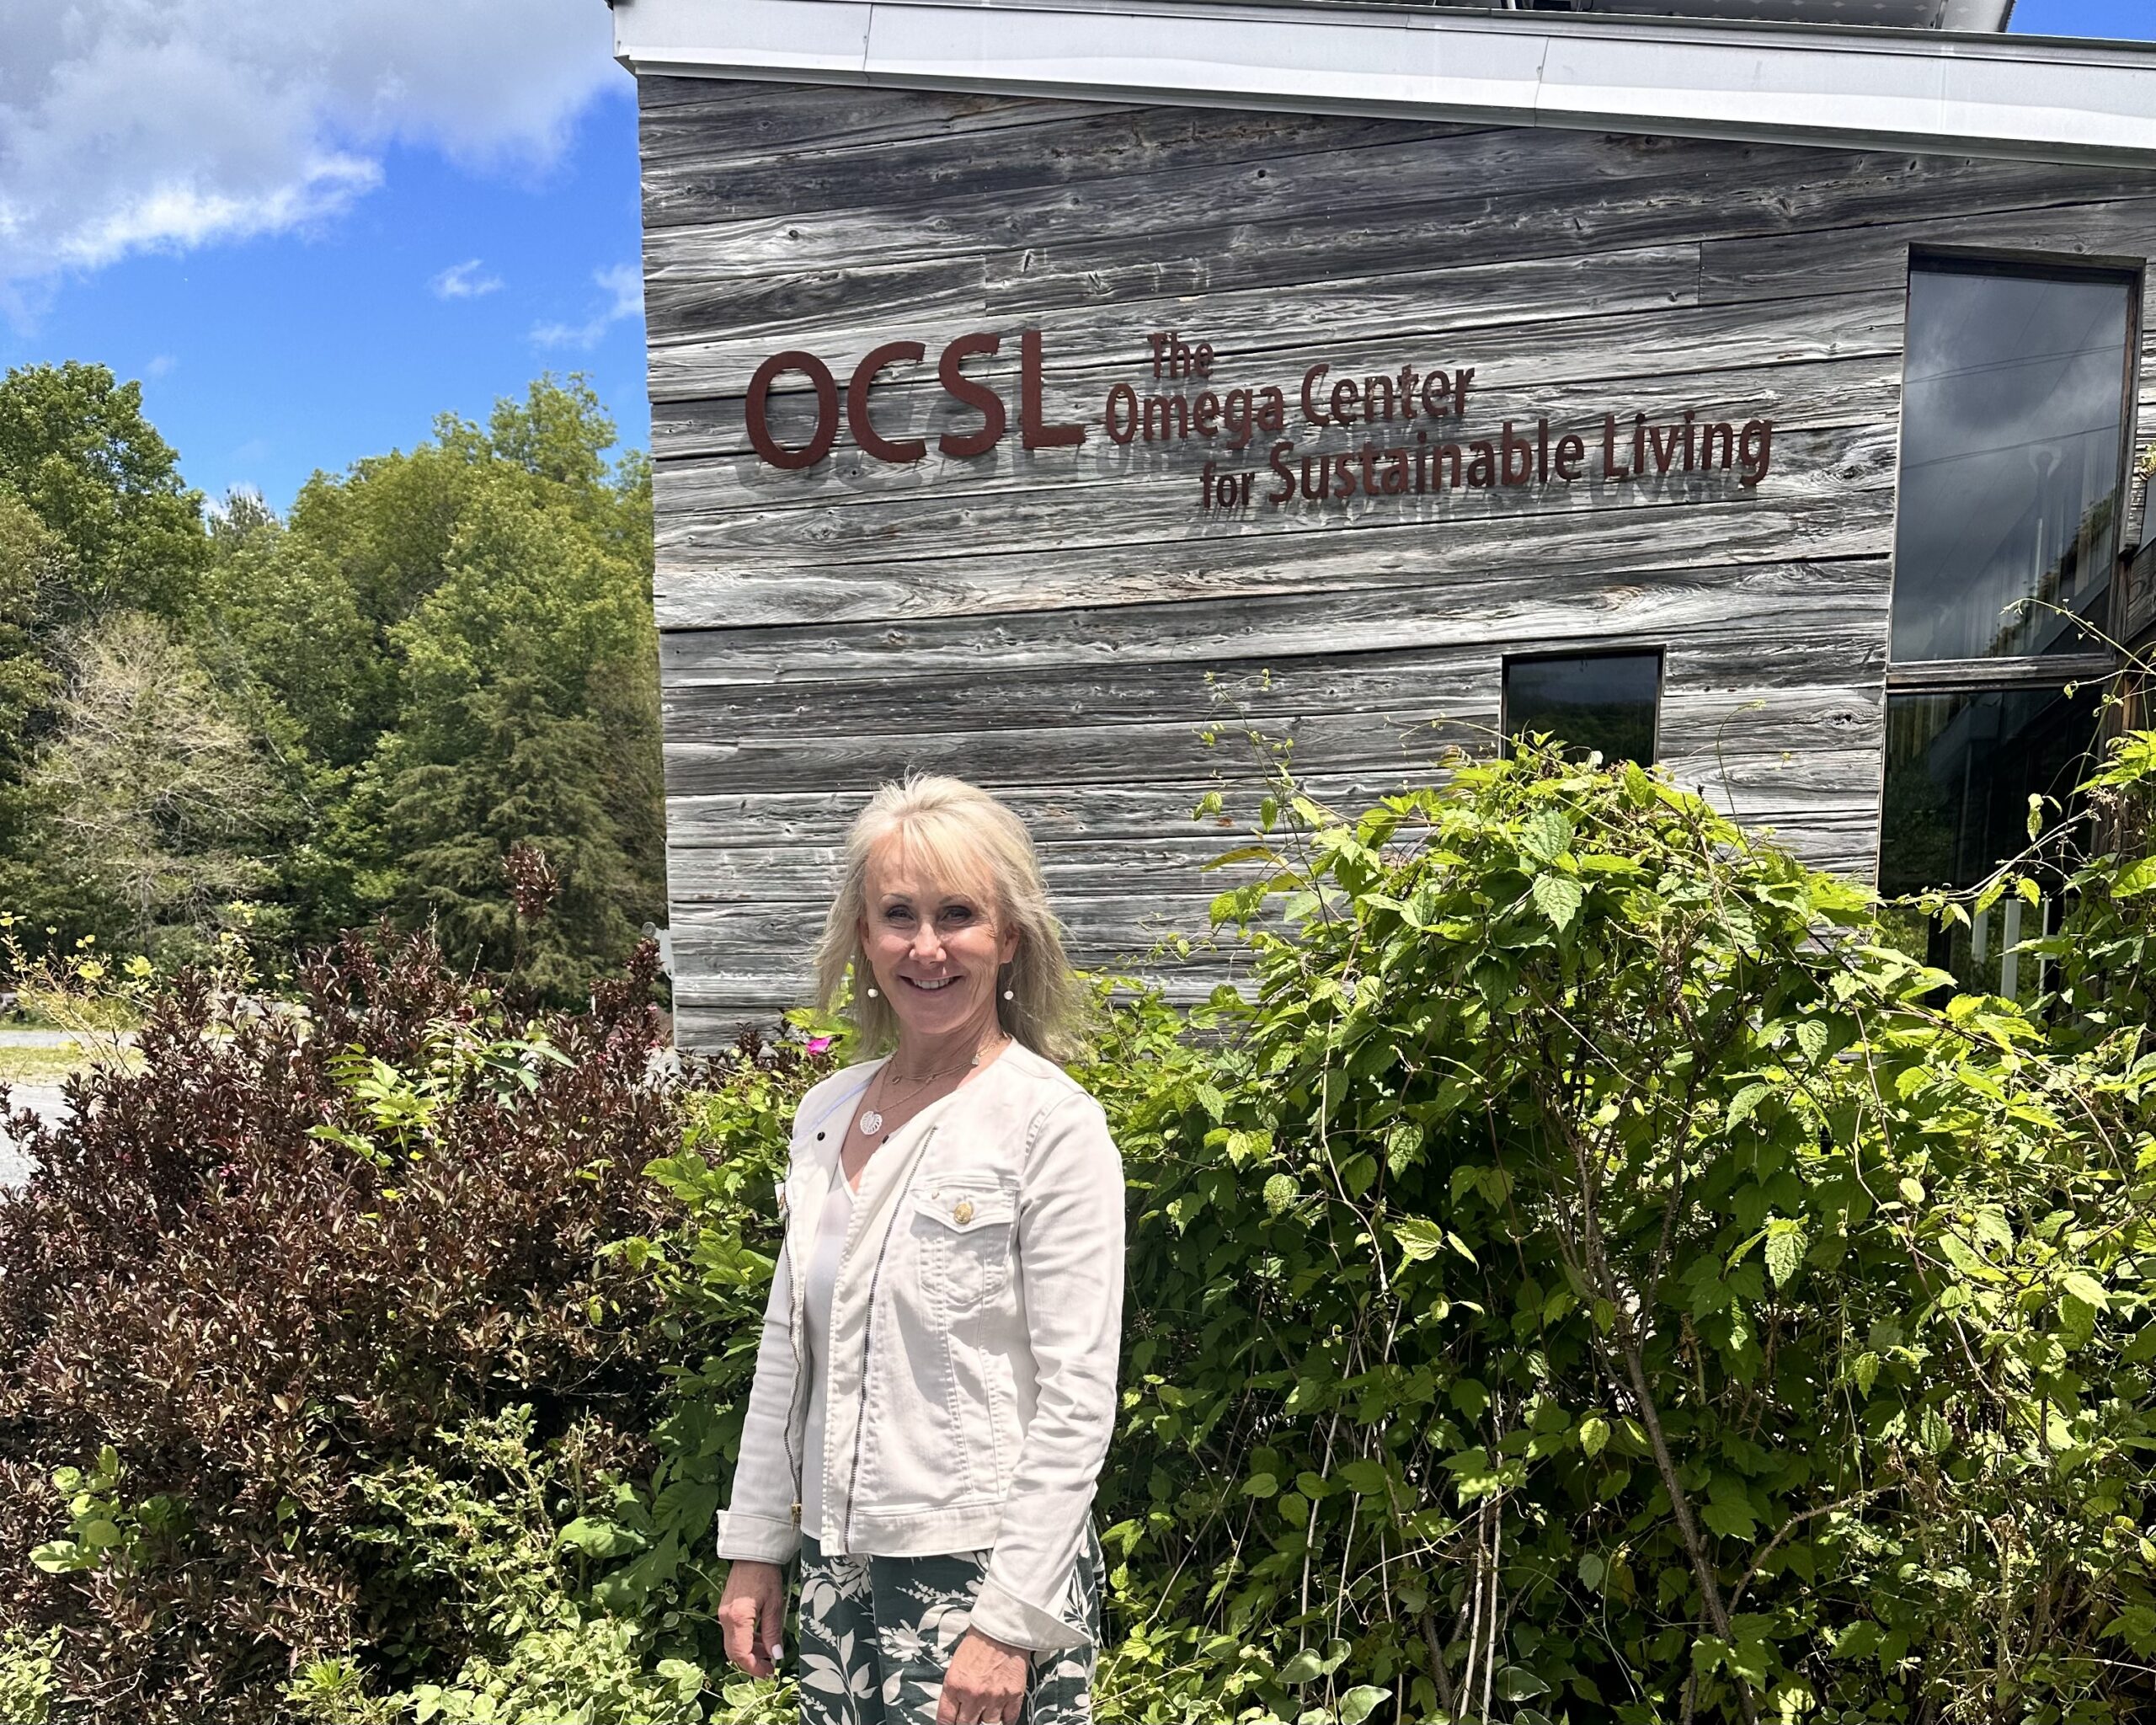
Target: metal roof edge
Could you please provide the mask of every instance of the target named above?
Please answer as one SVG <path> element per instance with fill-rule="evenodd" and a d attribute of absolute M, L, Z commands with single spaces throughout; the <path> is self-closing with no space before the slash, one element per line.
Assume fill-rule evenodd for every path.
<path fill-rule="evenodd" d="M 1579 14 L 1467 13 L 1274 0 L 616 0 L 616 56 L 633 72 L 795 82 L 855 83 L 1076 99 L 1361 114 L 2156 168 L 2156 45 L 2096 43 L 2057 38 Z"/>

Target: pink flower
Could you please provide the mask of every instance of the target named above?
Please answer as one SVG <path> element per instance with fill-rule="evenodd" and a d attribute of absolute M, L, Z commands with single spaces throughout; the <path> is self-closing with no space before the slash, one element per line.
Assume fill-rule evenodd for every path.
<path fill-rule="evenodd" d="M 819 1036 L 808 1039 L 806 1044 L 806 1051 L 812 1055 L 822 1053 L 830 1047 L 835 1039 L 834 1036 Z"/>

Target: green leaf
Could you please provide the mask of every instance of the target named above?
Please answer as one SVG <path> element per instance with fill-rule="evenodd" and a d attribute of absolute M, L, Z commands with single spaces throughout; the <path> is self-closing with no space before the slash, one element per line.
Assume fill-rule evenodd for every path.
<path fill-rule="evenodd" d="M 1341 1725 L 1361 1725 L 1376 1708 L 1391 1696 L 1389 1689 L 1364 1685 L 1350 1689 L 1341 1698 L 1338 1712 Z"/>
<path fill-rule="evenodd" d="M 1776 1288 L 1786 1287 L 1801 1269 L 1807 1247 L 1806 1238 L 1800 1231 L 1790 1229 L 1779 1231 L 1770 1231 L 1765 1242 L 1764 1252 L 1769 1274 Z"/>
<path fill-rule="evenodd" d="M 1275 1496 L 1278 1490 L 1278 1482 L 1274 1474 L 1268 1472 L 1260 1472 L 1253 1475 L 1245 1482 L 1241 1488 L 1244 1494 L 1262 1499 Z"/>
<path fill-rule="evenodd" d="M 1273 1174 L 1266 1182 L 1262 1192 L 1263 1201 L 1269 1214 L 1278 1217 L 1292 1207 L 1299 1195 L 1299 1189 L 1293 1178 L 1283 1172 Z"/>
<path fill-rule="evenodd" d="M 2083 1271 L 2069 1272 L 2063 1279 L 2061 1286 L 2063 1292 L 2096 1311 L 2105 1311 L 2110 1304 L 2108 1293 L 2101 1283 Z"/>
<path fill-rule="evenodd" d="M 1322 1657 L 1316 1649 L 1305 1648 L 1295 1655 L 1278 1673 L 1278 1680 L 1286 1685 L 1297 1686 L 1311 1682 L 1324 1673 Z"/>
<path fill-rule="evenodd" d="M 1264 862 L 1278 867 L 1281 861 L 1280 853 L 1271 846 L 1254 844 L 1235 847 L 1209 857 L 1199 865 L 1202 871 L 1209 871 L 1248 862 Z"/>
<path fill-rule="evenodd" d="M 1407 1263 L 1414 1263 L 1433 1257 L 1444 1247 L 1444 1231 L 1440 1225 L 1422 1217 L 1406 1217 L 1394 1226 L 1395 1242 L 1401 1248 Z"/>
<path fill-rule="evenodd" d="M 1582 1419 L 1577 1431 L 1582 1451 L 1591 1459 L 1599 1455 L 1606 1446 L 1609 1437 L 1609 1427 L 1606 1419 L 1598 1414 L 1591 1414 Z"/>
<path fill-rule="evenodd" d="M 1516 1702 L 1532 1699 L 1550 1693 L 1550 1686 L 1543 1679 L 1522 1666 L 1508 1665 L 1497 1673 L 1496 1682 L 1497 1691 L 1506 1700 Z"/>
<path fill-rule="evenodd" d="M 1806 1020 L 1798 1024 L 1796 1030 L 1796 1038 L 1806 1059 L 1815 1066 L 1825 1061 L 1830 1039 L 1829 1028 L 1824 1023 L 1816 1020 Z"/>
<path fill-rule="evenodd" d="M 2127 1605 L 2101 1633 L 2102 1637 L 2119 1637 L 2137 1651 L 2143 1651 L 2156 1642 L 2156 1609 L 2143 1603 Z"/>
<path fill-rule="evenodd" d="M 1546 809 L 1537 813 L 1526 824 L 1521 836 L 1521 848 L 1535 861 L 1546 864 L 1553 862 L 1571 846 L 1574 829 L 1569 819 L 1557 809 Z"/>
<path fill-rule="evenodd" d="M 1385 1491 L 1386 1471 L 1381 1464 L 1373 1460 L 1364 1458 L 1345 1463 L 1336 1470 L 1336 1477 L 1359 1495 L 1376 1495 Z"/>
<path fill-rule="evenodd" d="M 1956 1232 L 1950 1230 L 1938 1236 L 1940 1252 L 1963 1274 L 1976 1279 L 1991 1283 L 2003 1282 L 2006 1279 L 2003 1273 L 1991 1264 L 1972 1245 Z"/>
<path fill-rule="evenodd" d="M 2124 898 L 2139 895 L 2156 888 L 2156 854 L 2138 859 L 2118 874 L 2111 884 L 2111 889 L 2114 898 Z"/>
<path fill-rule="evenodd" d="M 1701 1518 L 1714 1532 L 1735 1539 L 1749 1540 L 1754 1536 L 1758 1525 L 1742 1481 L 1730 1474 L 1716 1474 L 1712 1481 L 1708 1502 L 1701 1509 Z"/>
<path fill-rule="evenodd" d="M 100 1519 L 90 1522 L 77 1531 L 77 1543 L 86 1550 L 100 1551 L 120 1546 L 125 1543 L 125 1535 L 110 1520 Z"/>
<path fill-rule="evenodd" d="M 1730 1103 L 1726 1119 L 1726 1129 L 1733 1130 L 1754 1114 L 1759 1103 L 1767 1098 L 1770 1092 L 1770 1087 L 1763 1082 L 1753 1082 L 1742 1088 Z"/>
<path fill-rule="evenodd" d="M 563 1527 L 559 1535 L 559 1544 L 576 1549 L 589 1557 L 603 1560 L 623 1556 L 643 1548 L 644 1537 L 605 1518 L 579 1517 Z"/>
<path fill-rule="evenodd" d="M 1565 876 L 1545 873 L 1535 876 L 1529 889 L 1536 905 L 1559 932 L 1564 931 L 1577 918 L 1583 903 L 1583 890 L 1577 882 Z"/>
<path fill-rule="evenodd" d="M 1919 1434 L 1925 1447 L 1934 1455 L 1943 1454 L 1952 1442 L 1952 1430 L 1944 1418 L 1935 1407 L 1925 1407 L 1919 1421 Z"/>
<path fill-rule="evenodd" d="M 1860 1621 L 1845 1626 L 1833 1640 L 1833 1649 L 1835 1658 L 1846 1659 L 1865 1658 L 1876 1653 L 1881 1645 L 1881 1635 L 1877 1625 L 1869 1621 Z"/>

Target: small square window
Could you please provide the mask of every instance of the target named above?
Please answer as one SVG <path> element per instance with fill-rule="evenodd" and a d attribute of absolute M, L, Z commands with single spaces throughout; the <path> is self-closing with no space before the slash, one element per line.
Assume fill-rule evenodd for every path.
<path fill-rule="evenodd" d="M 1502 728 L 1506 740 L 1545 733 L 1561 740 L 1571 756 L 1599 753 L 1605 761 L 1651 765 L 1655 753 L 1662 654 L 1657 652 L 1510 658 L 1504 663 Z"/>

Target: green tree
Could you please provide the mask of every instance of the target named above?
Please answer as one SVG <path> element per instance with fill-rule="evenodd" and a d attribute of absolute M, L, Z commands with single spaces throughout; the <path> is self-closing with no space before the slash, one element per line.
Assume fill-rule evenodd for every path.
<path fill-rule="evenodd" d="M 121 611 L 83 634 L 73 646 L 74 676 L 57 705 L 57 727 L 29 774 L 28 798 L 41 818 L 45 862 L 83 899 L 115 906 L 121 929 L 135 947 L 183 957 L 227 901 L 253 896 L 270 882 L 271 870 L 258 852 L 284 820 L 275 781 L 253 733 L 227 710 L 227 702 L 168 625 L 142 613 Z"/>
<path fill-rule="evenodd" d="M 119 607 L 177 617 L 192 608 L 210 552 L 199 494 L 186 488 L 179 475 L 176 454 L 143 416 L 139 383 L 119 384 L 104 366 L 70 362 L 13 369 L 0 380 L 0 490 L 22 500 L 56 541 L 63 553 L 50 561 L 39 591 L 38 623 L 47 635 L 91 622 Z"/>
<path fill-rule="evenodd" d="M 412 922 L 435 918 L 457 957 L 520 969 L 528 980 L 555 992 L 579 989 L 595 968 L 624 955 L 640 923 L 660 915 L 664 897 L 648 467 L 639 456 L 607 462 L 616 430 L 586 384 L 546 378 L 497 406 L 487 425 L 445 415 L 430 441 L 311 480 L 281 526 L 250 506 L 228 507 L 216 532 L 201 638 L 207 660 L 248 702 L 307 816 L 306 833 L 281 860 L 282 889 L 298 937 L 313 942 L 385 911 Z M 527 939 L 515 914 L 503 865 L 519 844 L 543 850 L 562 882 L 555 912 Z"/>
<path fill-rule="evenodd" d="M 450 947 L 558 993 L 582 986 L 595 959 L 619 960 L 634 945 L 639 924 L 662 913 L 664 880 L 654 865 L 663 840 L 656 744 L 656 645 L 643 572 L 581 530 L 570 511 L 538 508 L 507 492 L 482 499 L 461 526 L 444 582 L 398 631 L 407 675 L 403 721 L 377 757 L 389 836 L 407 860 L 402 905 L 436 919 Z M 504 870 L 517 843 L 536 846 L 558 872 L 562 887 L 552 913 L 522 946 Z"/>
<path fill-rule="evenodd" d="M 110 927 L 109 904 L 90 893 L 48 842 L 52 834 L 26 782 L 35 755 L 58 721 L 55 700 L 67 678 L 69 643 L 116 611 L 132 611 L 178 620 L 196 606 L 210 550 L 197 495 L 181 482 L 175 455 L 142 415 L 139 385 L 118 383 L 105 367 L 71 363 L 16 368 L 0 378 L 0 902 L 26 916 L 31 927 L 55 925 L 65 936 Z"/>
<path fill-rule="evenodd" d="M 66 567 L 66 547 L 20 497 L 0 489 L 0 771 L 20 768 L 32 714 L 49 698 L 59 680 L 37 649 L 36 634 L 40 596 Z"/>

